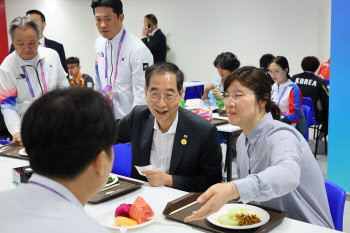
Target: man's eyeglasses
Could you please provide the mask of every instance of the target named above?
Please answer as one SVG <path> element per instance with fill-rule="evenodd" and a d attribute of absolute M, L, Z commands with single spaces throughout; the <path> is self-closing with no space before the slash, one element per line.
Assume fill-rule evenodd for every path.
<path fill-rule="evenodd" d="M 268 73 L 271 75 L 278 75 L 282 70 L 273 71 L 269 70 L 268 69 Z"/>
<path fill-rule="evenodd" d="M 239 100 L 240 96 L 244 96 L 250 94 L 255 94 L 254 92 L 248 93 L 242 93 L 244 94 L 237 92 L 239 91 L 234 91 L 230 93 L 230 94 L 226 92 L 222 93 L 221 92 L 221 96 L 225 99 L 223 100 L 228 101 L 230 99 L 237 103 L 238 101 L 239 103 Z"/>
<path fill-rule="evenodd" d="M 156 93 L 149 93 L 148 91 L 148 98 L 152 101 L 160 101 L 161 97 L 161 95 Z M 179 96 L 179 93 L 176 95 L 167 94 L 163 96 L 164 101 L 169 102 L 171 102 L 175 100 L 175 98 Z"/>

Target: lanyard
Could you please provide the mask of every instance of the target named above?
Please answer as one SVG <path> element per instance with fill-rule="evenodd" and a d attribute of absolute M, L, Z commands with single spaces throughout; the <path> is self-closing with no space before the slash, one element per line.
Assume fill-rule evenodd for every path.
<path fill-rule="evenodd" d="M 29 181 L 29 183 L 31 183 L 37 185 L 46 189 L 57 194 L 68 201 L 69 202 L 71 201 L 68 199 L 60 193 L 53 189 L 37 182 L 33 181 Z"/>
<path fill-rule="evenodd" d="M 79 87 L 80 86 L 81 76 L 82 78 L 82 74 L 81 72 L 79 77 L 77 86 Z"/>
<path fill-rule="evenodd" d="M 277 104 L 278 108 L 280 104 L 280 102 L 288 86 L 286 86 L 283 90 L 282 94 L 281 95 Z"/>
<path fill-rule="evenodd" d="M 21 67 L 24 74 L 29 88 L 32 96 L 34 98 L 35 96 L 32 86 L 27 73 L 25 67 L 26 66 L 23 66 Z M 43 67 L 42 60 L 40 60 L 40 65 L 42 77 L 42 81 L 44 88 L 44 93 L 47 93 L 47 89 L 46 84 L 44 71 Z M 40 81 L 39 84 L 40 86 Z"/>
<path fill-rule="evenodd" d="M 314 72 L 308 71 L 304 71 L 304 73 L 307 73 L 314 74 Z"/>
<path fill-rule="evenodd" d="M 118 64 L 120 52 L 125 36 L 126 32 L 124 28 L 123 30 L 119 44 L 118 49 L 116 63 L 114 78 L 114 84 L 116 81 L 118 67 Z M 108 77 L 107 72 L 108 68 L 107 55 L 107 42 L 108 42 L 106 39 L 105 46 L 105 78 L 107 79 Z M 112 60 L 112 57 L 111 58 Z"/>

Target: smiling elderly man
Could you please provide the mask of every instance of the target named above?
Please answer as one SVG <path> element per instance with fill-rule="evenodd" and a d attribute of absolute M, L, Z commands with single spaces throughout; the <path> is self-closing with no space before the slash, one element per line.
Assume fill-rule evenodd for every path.
<path fill-rule="evenodd" d="M 41 34 L 38 24 L 31 18 L 23 16 L 19 16 L 12 21 L 9 27 L 9 32 L 15 51 L 6 57 L 0 67 L 0 104 L 2 113 L 4 117 L 5 123 L 14 140 L 21 144 L 21 139 L 20 126 L 22 116 L 33 101 L 43 95 L 43 94 L 58 88 L 69 87 L 67 76 L 62 66 L 57 52 L 51 49 L 43 47 L 38 47 L 39 42 L 39 38 Z"/>
<path fill-rule="evenodd" d="M 220 146 L 218 142 L 218 135 L 216 127 L 204 118 L 184 109 L 178 107 L 182 97 L 184 76 L 177 66 L 171 63 L 157 63 L 149 68 L 146 72 L 146 85 L 144 89 L 147 101 L 147 105 L 136 106 L 128 115 L 119 121 L 119 125 L 120 129 L 118 137 L 118 143 L 122 143 L 131 142 L 132 148 L 132 166 L 131 177 L 148 181 L 153 186 L 167 186 L 186 191 L 200 192 L 214 184 L 222 181 L 221 166 L 222 156 Z M 147 179 L 139 174 L 134 166 L 142 166 L 153 165 L 154 169 L 143 170 L 143 173 Z"/>

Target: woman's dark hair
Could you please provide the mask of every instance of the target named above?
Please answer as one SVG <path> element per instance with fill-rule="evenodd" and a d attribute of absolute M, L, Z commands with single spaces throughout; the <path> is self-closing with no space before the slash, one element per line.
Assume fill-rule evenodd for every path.
<path fill-rule="evenodd" d="M 105 151 L 112 160 L 112 154 L 111 147 L 115 141 L 117 136 L 117 124 L 110 104 L 101 94 L 87 88 L 68 88 L 70 89 L 54 90 L 44 95 L 35 101 L 26 112 L 23 118 L 21 129 L 21 133 L 24 146 L 29 156 L 30 165 L 34 172 L 49 177 L 59 178 L 67 180 L 73 179 L 83 172 L 91 163 L 101 151 Z"/>
<path fill-rule="evenodd" d="M 264 68 L 264 70 L 267 70 L 268 65 L 276 58 L 271 54 L 264 54 L 260 59 L 259 64 L 260 62 L 260 67 L 261 69 Z"/>
<path fill-rule="evenodd" d="M 301 66 L 304 71 L 307 71 L 316 72 L 316 71 L 318 68 L 320 64 L 319 59 L 318 61 L 317 57 L 313 56 L 308 56 L 304 58 L 301 63 Z"/>
<path fill-rule="evenodd" d="M 270 81 L 268 77 L 263 70 L 257 69 L 259 68 L 249 66 L 245 66 L 236 70 L 231 74 L 227 77 L 224 83 L 224 87 L 225 93 L 230 85 L 236 80 L 243 86 L 252 90 L 255 94 L 257 101 L 266 101 L 265 109 L 266 113 L 271 112 L 273 118 L 280 121 L 281 116 L 281 112 L 279 108 L 271 99 L 271 86 Z"/>
<path fill-rule="evenodd" d="M 240 63 L 236 56 L 233 53 L 229 52 L 224 52 L 226 53 L 221 53 L 221 54 L 217 56 L 214 62 L 214 66 L 217 68 L 218 66 L 223 69 L 228 70 L 232 72 L 240 67 Z"/>
<path fill-rule="evenodd" d="M 287 75 L 286 75 L 288 79 L 292 79 L 291 78 L 289 74 L 290 69 L 289 68 L 289 64 L 287 59 L 283 56 L 278 56 L 269 64 L 274 63 L 275 63 L 279 65 L 284 71 L 287 67 L 288 69 Z"/>

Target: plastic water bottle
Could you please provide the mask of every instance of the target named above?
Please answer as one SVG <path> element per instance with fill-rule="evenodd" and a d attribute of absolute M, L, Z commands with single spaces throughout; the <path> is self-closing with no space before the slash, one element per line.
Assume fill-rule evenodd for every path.
<path fill-rule="evenodd" d="M 224 109 L 225 107 L 224 103 L 223 102 L 220 98 L 216 98 L 216 100 L 220 110 Z M 218 90 L 217 86 L 215 84 L 214 89 L 214 90 Z"/>

